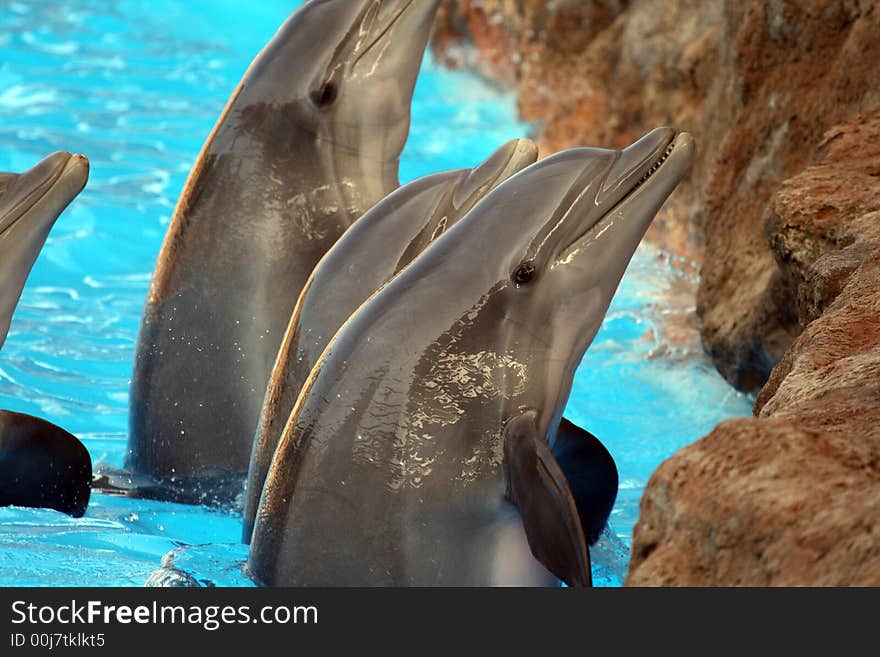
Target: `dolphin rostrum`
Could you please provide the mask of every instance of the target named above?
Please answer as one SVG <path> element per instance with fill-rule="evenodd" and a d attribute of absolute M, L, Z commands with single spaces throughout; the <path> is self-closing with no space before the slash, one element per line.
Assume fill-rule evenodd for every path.
<path fill-rule="evenodd" d="M 243 541 L 249 542 L 261 490 L 274 451 L 303 383 L 329 341 L 347 318 L 372 294 L 402 269 L 470 210 L 493 188 L 537 159 L 537 147 L 530 139 L 508 141 L 478 167 L 430 175 L 412 182 L 396 190 L 364 215 L 328 252 L 316 267 L 300 296 L 281 346 L 269 383 L 254 441 L 249 471 L 244 512 Z"/>
<path fill-rule="evenodd" d="M 471 212 L 353 314 L 336 334 L 306 381 L 276 450 L 260 500 L 249 556 L 250 572 L 263 585 L 469 585 L 541 583 L 557 577 L 575 586 L 591 582 L 583 508 L 551 450 L 579 361 L 598 331 L 624 271 L 655 213 L 691 167 L 693 137 L 662 127 L 622 151 L 583 148 L 562 152 L 533 165 L 496 188 Z"/>
<path fill-rule="evenodd" d="M 214 483 L 245 475 L 268 376 L 299 293 L 316 263 L 354 221 L 398 186 L 398 161 L 409 131 L 411 97 L 438 0 L 312 0 L 294 13 L 252 63 L 207 140 L 183 190 L 159 256 L 148 296 L 138 342 L 131 391 L 128 466 L 135 475 L 147 475 L 168 484 L 164 496 L 203 499 Z"/>
<path fill-rule="evenodd" d="M 12 316 L 30 272 L 51 230 L 60 214 L 83 189 L 88 179 L 89 163 L 85 157 L 64 152 L 58 152 L 49 156 L 24 173 L 0 173 L 0 348 L 8 333 Z"/>
<path fill-rule="evenodd" d="M 0 347 L 7 336 L 12 316 L 28 276 L 57 218 L 86 185 L 90 165 L 85 157 L 57 151 L 22 174 L 0 173 Z M 90 496 L 91 460 L 85 447 L 72 435 L 45 420 L 11 411 L 0 411 L 0 506 L 12 505 L 51 508 L 76 516 L 83 516 Z"/>

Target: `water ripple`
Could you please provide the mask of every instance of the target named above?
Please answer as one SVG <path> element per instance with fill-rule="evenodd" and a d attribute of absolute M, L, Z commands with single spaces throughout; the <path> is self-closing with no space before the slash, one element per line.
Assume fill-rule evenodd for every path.
<path fill-rule="evenodd" d="M 204 140 L 248 64 L 290 11 L 290 0 L 243 3 L 231 0 L 118 0 L 68 0 L 64 2 L 0 2 L 0 170 L 21 171 L 56 149 L 86 153 L 92 165 L 89 185 L 57 223 L 31 275 L 0 358 L 0 407 L 43 416 L 83 438 L 96 464 L 122 467 L 126 443 L 128 388 L 139 321 L 154 262 L 178 196 Z M 581 368 L 567 415 L 600 436 L 618 460 L 623 483 L 612 521 L 621 539 L 628 542 L 644 482 L 658 462 L 726 416 L 748 414 L 748 400 L 730 391 L 701 357 L 651 358 L 664 347 L 663 326 L 670 288 L 680 274 L 647 248 L 635 259 L 601 333 Z M 0 508 L 0 584 L 141 585 L 169 552 L 186 545 L 216 545 L 182 552 L 187 559 L 215 558 L 238 540 L 239 524 L 236 517 L 200 508 L 94 495 L 86 518 L 74 520 L 49 511 Z M 427 60 L 417 88 L 411 134 L 400 170 L 404 181 L 439 170 L 476 165 L 501 143 L 529 132 L 515 118 L 515 100 L 471 76 L 447 73 Z"/>

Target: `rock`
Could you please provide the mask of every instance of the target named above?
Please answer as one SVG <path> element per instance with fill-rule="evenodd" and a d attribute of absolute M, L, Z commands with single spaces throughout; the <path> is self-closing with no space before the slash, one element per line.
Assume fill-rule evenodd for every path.
<path fill-rule="evenodd" d="M 825 364 L 840 360 L 842 369 L 837 374 L 812 370 L 807 384 L 822 387 L 828 386 L 827 374 L 834 380 L 851 380 L 858 370 L 853 362 L 845 362 L 853 345 L 863 346 L 864 339 L 880 341 L 880 325 L 876 306 L 880 301 L 880 279 L 871 279 L 871 267 L 866 266 L 841 304 L 834 304 L 854 272 L 880 252 L 880 111 L 878 107 L 848 123 L 837 126 L 827 133 L 814 158 L 815 164 L 782 184 L 772 201 L 764 226 L 776 259 L 789 282 L 788 287 L 797 289 L 797 296 L 789 302 L 798 309 L 799 322 L 806 330 L 788 352 L 758 396 L 756 412 L 765 415 L 784 405 L 783 396 L 772 401 L 782 385 L 784 391 L 804 378 L 792 375 L 795 360 L 821 358 Z M 860 372 L 868 380 L 880 380 L 877 372 Z"/>
<path fill-rule="evenodd" d="M 876 250 L 875 246 L 868 244 L 858 244 L 838 252 L 827 253 L 818 258 L 804 273 L 804 281 L 799 288 L 797 304 L 799 312 L 799 321 L 801 326 L 805 326 L 820 316 L 824 311 L 837 297 L 853 272 Z M 874 213 L 874 220 L 880 223 L 880 214 Z"/>
<path fill-rule="evenodd" d="M 712 433 L 669 459 L 654 473 L 646 489 L 634 535 L 628 585 L 741 585 L 880 586 L 880 254 L 879 250 L 865 260 L 821 317 L 809 324 L 779 364 L 756 402 L 757 418 L 728 421 L 718 426 Z"/>
<path fill-rule="evenodd" d="M 767 419 L 746 419 L 724 422 L 707 437 L 688 447 L 660 467 L 652 477 L 641 504 L 641 515 L 635 531 L 627 586 L 880 586 L 880 385 L 850 390 L 837 389 L 820 402 L 810 401 L 793 408 L 790 416 Z M 864 440 L 851 441 L 851 431 L 856 429 Z"/>
<path fill-rule="evenodd" d="M 433 52 L 443 62 L 466 66 L 517 89 L 521 116 L 541 126 L 537 139 L 544 155 L 575 145 L 625 146 L 658 125 L 671 124 L 705 135 L 711 126 L 702 124 L 705 87 L 712 83 L 715 59 L 713 37 L 720 14 L 716 3 L 664 0 L 661 7 L 618 0 L 562 1 L 446 0 L 435 34 Z M 693 181 L 685 182 L 654 221 L 648 237 L 664 249 L 689 258 L 698 257 L 701 241 L 699 226 L 703 204 L 698 195 L 712 150 L 699 141 Z"/>
<path fill-rule="evenodd" d="M 556 71 L 559 67 L 553 59 L 565 58 L 583 51 L 593 38 L 613 21 L 629 5 L 628 0 L 595 0 L 588 2 L 576 0 L 445 0 L 438 11 L 432 43 L 432 50 L 439 61 L 453 68 L 466 67 L 477 71 L 488 78 L 514 86 L 524 77 L 532 78 L 537 71 Z"/>
<path fill-rule="evenodd" d="M 810 166 L 779 185 L 762 223 L 782 279 L 780 289 L 798 291 L 786 301 L 796 308 L 803 331 L 786 352 L 755 401 L 756 418 L 723 423 L 707 437 L 666 461 L 648 483 L 634 535 L 629 585 L 880 585 L 880 326 L 880 107 L 828 131 L 816 150 Z"/>
<path fill-rule="evenodd" d="M 757 398 L 754 410 L 759 417 L 766 417 L 784 414 L 795 404 L 812 399 L 819 399 L 835 388 L 851 388 L 863 385 L 880 385 L 880 247 L 874 254 L 857 269 L 842 292 L 821 316 L 810 324 L 788 351 Z"/>
<path fill-rule="evenodd" d="M 729 86 L 719 101 L 739 108 L 721 143 L 706 193 L 705 250 L 698 307 L 703 323 L 703 341 L 721 373 L 738 388 L 748 390 L 758 388 L 800 330 L 794 302 L 797 295 L 796 276 L 780 269 L 763 229 L 765 213 L 783 181 L 800 172 L 808 163 L 825 130 L 875 105 L 880 98 L 880 69 L 869 62 L 880 55 L 880 15 L 874 3 L 811 1 L 807 2 L 757 1 L 727 4 L 723 32 L 729 35 L 733 59 L 722 65 L 719 75 L 729 77 Z M 820 252 L 814 250 L 802 254 L 808 261 Z"/>
<path fill-rule="evenodd" d="M 764 230 L 776 260 L 786 279 L 786 287 L 798 292 L 788 303 L 798 308 L 799 322 L 802 327 L 818 317 L 840 292 L 848 277 L 873 252 L 880 250 L 880 106 L 851 121 L 834 127 L 825 134 L 813 157 L 813 164 L 783 183 L 773 197 L 764 220 Z"/>

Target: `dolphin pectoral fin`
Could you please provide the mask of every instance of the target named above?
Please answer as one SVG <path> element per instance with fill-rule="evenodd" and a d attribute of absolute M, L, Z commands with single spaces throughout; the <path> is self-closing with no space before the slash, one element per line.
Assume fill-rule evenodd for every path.
<path fill-rule="evenodd" d="M 0 506 L 19 506 L 35 508 L 50 508 L 78 518 L 84 515 L 90 498 L 92 470 L 91 458 L 85 446 L 74 436 L 56 425 L 36 417 L 4 410 L 0 412 Z"/>
<path fill-rule="evenodd" d="M 612 456 L 600 441 L 590 433 L 563 418 L 557 431 L 551 450 L 560 468 L 564 474 L 576 503 L 580 520 L 588 545 L 595 545 L 605 527 L 614 505 L 618 490 L 618 472 Z"/>
<path fill-rule="evenodd" d="M 217 472 L 194 476 L 176 477 L 156 477 L 126 470 L 120 470 L 98 463 L 92 476 L 91 487 L 93 491 L 107 495 L 172 502 L 182 504 L 207 506 L 217 508 L 237 505 L 239 497 L 244 493 L 240 474 Z"/>
<path fill-rule="evenodd" d="M 533 555 L 551 572 L 570 586 L 592 586 L 590 558 L 576 503 L 564 474 L 548 446 L 537 433 L 534 414 L 530 412 L 513 418 L 505 427 L 504 448 L 508 479 L 507 497 L 519 508 L 528 542 Z"/>

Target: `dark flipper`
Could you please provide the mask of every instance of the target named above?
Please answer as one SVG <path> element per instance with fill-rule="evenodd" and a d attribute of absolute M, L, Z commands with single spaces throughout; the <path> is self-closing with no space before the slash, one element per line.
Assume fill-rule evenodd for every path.
<path fill-rule="evenodd" d="M 589 553 L 575 501 L 565 477 L 543 437 L 537 435 L 534 411 L 512 418 L 505 429 L 504 447 L 508 478 L 508 497 L 519 508 L 528 542 L 533 555 L 551 572 L 570 586 L 591 586 L 591 573 Z"/>
<path fill-rule="evenodd" d="M 201 476 L 163 478 L 112 468 L 102 464 L 98 464 L 92 480 L 92 489 L 103 494 L 213 507 L 238 507 L 241 503 L 240 498 L 243 492 L 243 482 L 241 473 L 218 473 Z"/>
<path fill-rule="evenodd" d="M 89 501 L 92 472 L 91 458 L 85 447 L 76 437 L 57 426 L 39 418 L 8 411 L 0 411 L 0 506 L 14 505 L 28 507 L 51 508 L 78 518 L 85 513 Z"/>
<path fill-rule="evenodd" d="M 563 418 L 551 448 L 552 453 L 565 476 L 576 503 L 582 527 L 589 546 L 595 544 L 605 527 L 614 505 L 618 490 L 618 472 L 613 459 L 609 452 L 595 436 Z"/>

